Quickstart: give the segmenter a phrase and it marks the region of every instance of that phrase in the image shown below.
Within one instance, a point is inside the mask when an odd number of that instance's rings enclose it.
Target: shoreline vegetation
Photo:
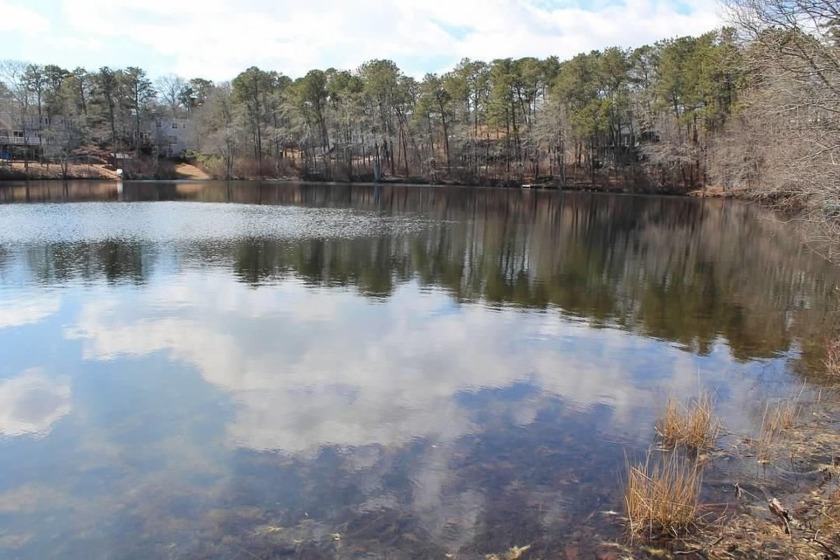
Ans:
[[[227,83],[169,75],[152,78],[141,67],[74,69],[9,60],[0,62],[0,159],[52,163],[65,168],[61,178],[88,178],[89,171],[70,172],[68,164],[91,152],[127,179],[182,178],[171,169],[173,158],[183,158],[209,177],[220,179],[296,179],[309,182],[396,182],[487,186],[552,185],[558,188],[668,194],[713,193],[757,199],[798,215],[805,222],[822,224],[825,236],[840,237],[839,144],[836,140],[840,70],[836,54],[837,14],[833,1],[723,0],[730,25],[698,36],[668,38],[636,48],[605,48],[562,60],[557,57],[480,60],[463,59],[446,73],[408,76],[390,59],[372,59],[353,69],[314,69],[294,79],[280,69],[246,68]],[[9,178],[53,178],[53,172],[6,171]]]
[[[158,180],[163,181],[184,180],[207,181],[222,180],[210,174],[208,170],[190,162],[172,160],[158,165],[158,171],[134,173],[127,175],[119,174],[114,166],[102,163],[79,163],[62,166],[56,163],[29,162],[26,166],[20,161],[0,163],[0,188],[4,182],[35,181],[85,181]],[[593,183],[587,178],[572,180],[570,172],[564,186],[548,180],[538,183],[523,183],[515,181],[502,181],[479,183],[466,183],[444,179],[432,184],[428,179],[420,177],[382,177],[378,182],[371,177],[341,180],[309,179],[298,176],[266,177],[236,177],[227,180],[242,181],[290,182],[298,183],[365,185],[384,184],[414,186],[495,187],[546,189],[551,190],[588,191],[610,193],[645,193],[630,189],[625,185],[607,180]],[[713,186],[706,186],[689,192],[679,189],[662,189],[656,194],[672,194],[705,197],[739,197],[744,193]]]
[[[192,181],[214,181],[221,180],[193,162],[167,161],[154,172],[121,174],[114,166],[102,163],[82,163],[61,165],[54,163],[29,162],[25,167],[22,161],[0,163],[0,188],[5,183],[27,181],[123,181],[127,180]],[[522,183],[514,181],[501,181],[481,183],[467,183],[444,180],[432,184],[426,178],[410,177],[383,177],[378,181],[368,177],[352,180],[305,179],[299,176],[278,177],[238,177],[227,180],[291,183],[367,185],[435,186],[442,187],[471,187],[528,188],[538,190],[550,190],[646,194],[608,180],[592,183],[586,178],[579,180],[568,180],[562,186],[550,181],[539,183]],[[690,191],[663,189],[655,194],[718,198],[749,198],[745,193],[719,187],[707,186]]]
[[[711,402],[705,393],[687,405],[676,405],[672,400],[658,419],[657,436],[660,446],[652,448],[641,462],[627,461],[625,476],[625,523],[630,541],[625,544],[616,543],[615,548],[627,554],[643,554],[645,558],[679,557],[697,559],[719,558],[782,559],[839,558],[840,554],[840,434],[840,405],[834,392],[806,386],[796,394],[764,403],[763,413],[758,417],[751,433],[714,433],[716,420],[705,424],[710,427],[704,438],[717,438],[716,444],[701,452],[685,440],[675,442],[662,435],[662,425],[683,430],[690,424],[691,415],[699,410],[706,419]],[[675,406],[690,413],[675,421]]]
[[[135,174],[127,177],[119,174],[113,166],[100,163],[94,164],[70,164],[63,170],[59,165],[29,162],[29,170],[24,170],[22,162],[12,162],[0,167],[0,187],[6,182],[35,181],[120,181],[124,180],[195,181],[205,181],[224,180],[213,177],[208,171],[192,163],[170,162],[165,171],[147,174]],[[382,185],[464,187],[480,187],[521,188],[524,184],[513,182],[477,184],[468,184],[443,180],[437,183],[430,183],[422,178],[412,177],[385,177],[376,182],[372,180],[347,180],[343,181],[303,179],[297,176],[285,177],[242,177],[229,180],[242,181],[258,181],[296,183],[363,185]],[[542,190],[582,191],[608,193],[632,193],[636,192],[619,183],[612,184],[607,182],[592,184],[586,180],[578,181],[567,181],[563,187],[551,182],[535,184],[527,184],[527,188]],[[678,189],[672,190],[663,189],[657,194],[715,198],[738,198],[744,195],[720,187],[708,186],[687,192]]]

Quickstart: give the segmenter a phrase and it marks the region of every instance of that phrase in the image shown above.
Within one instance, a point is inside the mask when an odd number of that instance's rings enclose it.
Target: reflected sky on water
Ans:
[[[749,431],[767,398],[819,373],[818,341],[837,305],[838,273],[802,248],[792,234],[753,207],[720,201],[466,189],[217,183],[102,183],[13,183],[0,189],[0,277],[0,527],[0,556],[18,558],[258,558],[418,557],[499,552],[528,543],[546,552],[618,537],[621,524],[600,512],[621,509],[619,474],[626,456],[644,451],[653,441],[653,419],[668,395],[695,395],[702,386],[714,390],[728,429]]]

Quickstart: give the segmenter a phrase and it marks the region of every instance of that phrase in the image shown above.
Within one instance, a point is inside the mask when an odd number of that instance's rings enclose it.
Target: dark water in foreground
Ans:
[[[0,184],[0,245],[0,558],[443,558],[445,554],[481,555],[529,544],[549,557],[620,536],[621,476],[624,459],[649,448],[657,409],[668,394],[690,395],[711,388],[729,429],[751,430],[768,395],[782,393],[818,372],[821,357],[815,349],[837,304],[837,271],[802,249],[792,234],[751,207],[719,201],[485,190],[256,184],[125,183],[119,192],[113,183],[32,184],[30,188]]]

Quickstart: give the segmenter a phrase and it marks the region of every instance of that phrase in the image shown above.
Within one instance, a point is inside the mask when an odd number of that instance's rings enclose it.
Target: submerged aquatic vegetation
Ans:
[[[663,444],[667,447],[676,447],[682,445],[690,449],[698,451],[714,447],[720,431],[720,422],[714,417],[714,400],[708,392],[704,391],[687,405],[682,405],[672,398],[668,400],[665,408],[656,423],[656,430]]]
[[[657,458],[649,453],[644,463],[635,465],[627,464],[627,480],[625,490],[625,505],[630,531],[633,536],[650,538],[667,537],[678,537],[687,533],[697,524],[699,508],[699,495],[702,483],[701,469],[696,462],[677,453],[673,453]]]

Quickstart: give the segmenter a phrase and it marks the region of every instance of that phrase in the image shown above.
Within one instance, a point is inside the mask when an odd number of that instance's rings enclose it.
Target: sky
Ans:
[[[447,72],[464,57],[488,61],[495,58],[556,55],[562,60],[581,52],[613,46],[634,47],[671,37],[701,34],[723,24],[718,0],[227,0],[0,0],[0,58],[84,68],[140,66],[152,77],[174,73],[185,78],[201,77],[216,81],[229,80],[251,65],[297,78],[313,68],[354,69],[367,60],[382,58],[394,60],[406,74],[419,77],[428,72]]]

